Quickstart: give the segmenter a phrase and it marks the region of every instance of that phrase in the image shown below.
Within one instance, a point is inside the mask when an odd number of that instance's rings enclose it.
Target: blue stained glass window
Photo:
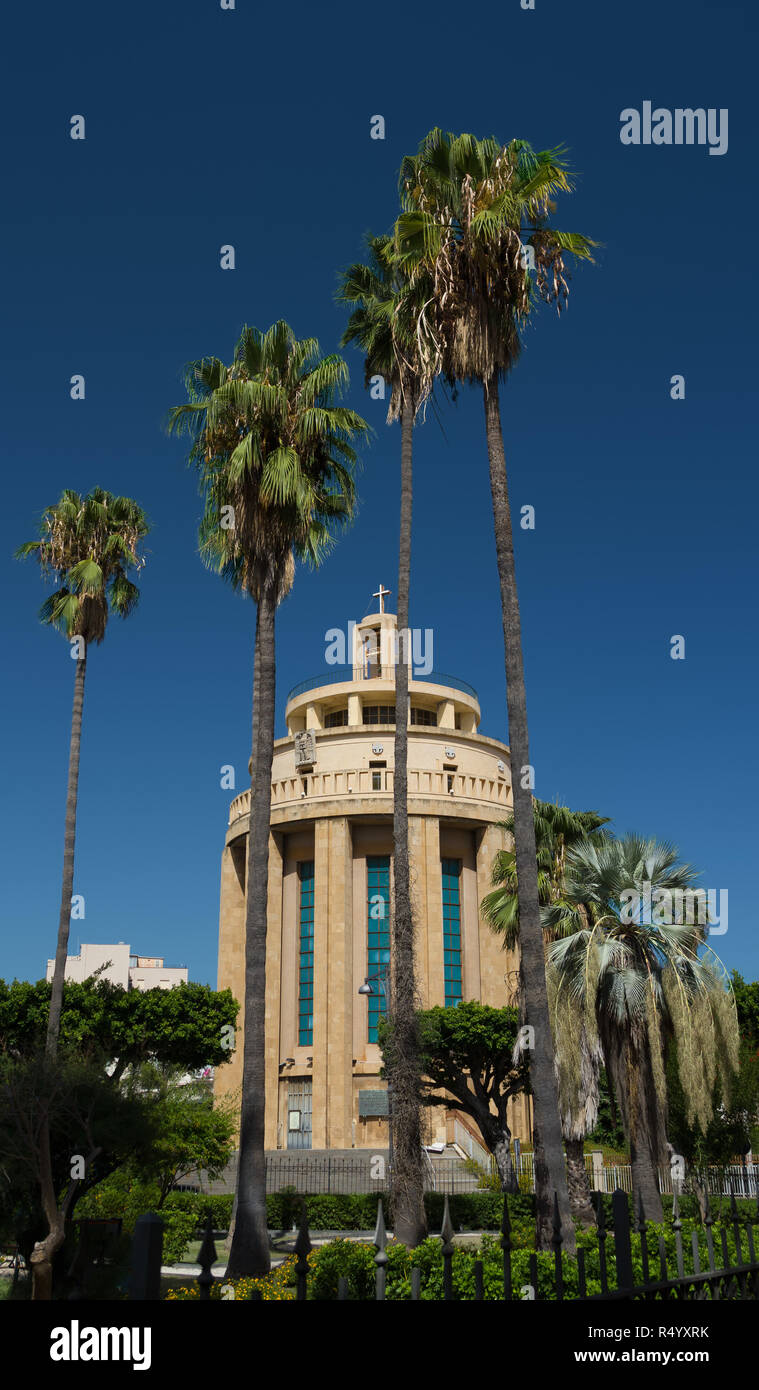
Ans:
[[[313,1045],[313,984],[314,960],[314,861],[301,861],[297,867],[300,884],[299,917],[299,983],[298,1006],[298,1045]]]
[[[460,890],[461,860],[443,858],[442,863],[442,886],[443,908],[445,1007],[456,1006],[462,997],[461,903]]]
[[[390,959],[390,856],[367,856],[367,976],[372,977],[381,976]],[[385,1014],[385,997],[382,979],[372,978],[372,994],[368,996],[368,1041],[378,1042],[378,1025],[380,1016]]]

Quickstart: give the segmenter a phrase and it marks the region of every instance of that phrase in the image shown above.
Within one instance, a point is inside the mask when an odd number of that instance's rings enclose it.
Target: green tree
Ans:
[[[515,1063],[513,1058],[519,1027],[518,1011],[514,1008],[495,1009],[475,1001],[460,1002],[454,1009],[437,1006],[418,1013],[419,1035],[426,1104],[460,1110],[475,1121],[486,1145],[494,1156],[504,1191],[518,1191],[512,1160],[507,1109],[509,1099],[526,1089],[528,1082],[525,1061]]]
[[[565,306],[568,295],[564,258],[567,253],[590,260],[592,243],[583,235],[561,232],[549,225],[556,194],[573,186],[560,150],[533,151],[526,142],[446,135],[436,128],[423,141],[416,156],[404,159],[399,180],[404,210],[396,225],[396,252],[411,278],[419,272],[432,277],[435,299],[419,322],[419,334],[431,336],[447,377],[482,387],[502,613],[514,805],[516,859],[519,875],[522,968],[526,1018],[536,1031],[531,1070],[534,1093],[534,1131],[538,1248],[551,1247],[554,1191],[558,1197],[566,1249],[574,1248],[553,1057],[538,890],[531,790],[532,786],[521,637],[510,509],[499,402],[499,381],[505,379],[520,354],[520,334],[538,299]]]
[[[721,963],[706,943],[708,923],[696,921],[698,903],[692,898],[696,875],[671,846],[629,835],[621,840],[579,843],[567,855],[561,900],[544,909],[544,921],[557,938],[549,953],[549,968],[556,971],[561,992],[583,1010],[589,1038],[598,1037],[630,1145],[635,1209],[641,1204],[648,1220],[662,1220],[657,1167],[666,1160],[666,1048],[672,1038],[677,1044],[679,1074],[685,1098],[687,1122],[705,1127],[711,1119],[715,1078],[727,1086],[738,1062],[738,1030],[733,994]]]
[[[56,1055],[72,902],[80,752],[86,666],[89,645],[103,643],[110,613],[126,618],[135,609],[140,593],[129,575],[143,566],[138,546],[149,530],[143,510],[130,498],[115,496],[97,487],[83,497],[71,490],[65,490],[58,502],[44,511],[37,540],[23,544],[16,553],[18,558],[36,556],[43,574],[58,586],[41,607],[40,621],[62,632],[72,645],[70,654],[76,658],[65,823],[63,868],[58,933],[46,1045],[49,1058],[54,1059]],[[49,1298],[52,1284],[52,1258],[63,1242],[63,1220],[53,1191],[49,1133],[45,1121],[40,1128],[40,1180],[43,1186],[42,1200],[50,1227],[44,1240],[38,1243],[32,1256],[34,1298]]]
[[[190,460],[199,467],[205,509],[200,531],[200,553],[208,565],[256,603],[252,756],[246,894],[246,947],[243,1085],[236,1218],[229,1259],[229,1275],[262,1274],[270,1268],[265,1199],[264,1115],[264,1029],[266,937],[271,780],[275,708],[275,613],[292,571],[293,555],[317,565],[332,545],[336,530],[350,520],[354,505],[355,441],[367,435],[367,425],[356,413],[335,403],[336,395],[347,385],[348,371],[339,355],[320,357],[316,339],[297,340],[288,324],[278,321],[265,333],[246,326],[236,347],[233,365],[226,370],[218,359],[204,359],[186,370],[189,403],[169,412],[169,430],[191,435]]]
[[[394,812],[393,821],[393,940],[391,1001],[395,1043],[392,1067],[388,1066],[388,1079],[392,1090],[394,1153],[391,1181],[396,1239],[415,1247],[426,1235],[422,1141],[419,1094],[419,1053],[416,1022],[417,994],[414,948],[414,924],[410,888],[408,836],[408,779],[409,667],[412,655],[409,622],[409,602],[413,488],[413,430],[417,413],[429,394],[435,365],[422,354],[416,325],[428,288],[420,278],[413,287],[393,259],[391,237],[368,237],[368,262],[351,265],[342,275],[339,301],[354,307],[341,345],[358,344],[365,354],[365,384],[379,374],[390,387],[387,423],[401,419],[401,494],[397,612],[399,650],[395,668]]]
[[[594,1219],[584,1155],[584,1139],[597,1121],[599,1097],[600,1048],[590,1040],[582,1018],[566,995],[561,996],[561,1008],[554,982],[549,978],[549,1006],[555,1046],[554,1062],[559,1095],[562,1132],[565,1144],[570,1205],[575,1218],[589,1225]],[[561,896],[567,851],[587,837],[603,838],[608,820],[594,812],[575,812],[566,807],[533,799],[539,901],[542,909]],[[513,850],[501,850],[495,857],[492,873],[493,891],[483,899],[480,912],[495,933],[502,935],[504,948],[515,949],[519,943],[519,901],[516,859]],[[513,842],[514,816],[501,824]],[[554,938],[544,925],[544,939],[547,944]]]
[[[157,1182],[160,1194],[158,1206],[162,1206],[169,1191],[192,1173],[205,1171],[212,1180],[222,1175],[233,1154],[236,1119],[230,1102],[216,1103],[206,1080],[190,1078],[178,1067],[160,1067],[148,1062],[139,1069],[139,1088],[148,1099],[154,1113],[156,1136],[147,1155],[131,1165],[139,1179]]]
[[[101,1064],[62,1050],[53,1057],[39,1049],[35,1054],[0,1055],[0,1213],[5,1227],[22,1243],[25,1231],[30,1237],[34,1297],[52,1297],[53,1262],[65,1239],[65,1230],[78,1199],[101,1178],[139,1150],[146,1154],[157,1136],[152,1116],[143,1098],[130,1086],[113,1084]],[[61,1232],[61,1240],[49,1252],[44,1294],[35,1291],[34,1280],[41,1263],[34,1261],[34,1254],[48,1238],[51,1227]]]
[[[36,1145],[41,1124],[50,1122],[51,1168],[53,1184],[66,1223],[81,1198],[113,1172],[132,1161],[137,1171],[152,1164],[168,1125],[159,1088],[146,1089],[142,1080],[144,1067],[170,1075],[221,1066],[230,1058],[228,1042],[234,1030],[238,1007],[229,990],[217,992],[202,984],[182,984],[171,990],[128,991],[107,981],[92,979],[64,984],[57,1060],[45,1066],[40,1060],[44,1052],[51,987],[47,981],[0,983],[0,1056],[8,1063],[6,1105],[15,1094],[15,1121],[7,1127],[8,1148],[0,1144],[0,1165],[5,1173],[3,1209],[17,1208],[33,1224],[39,1224],[40,1198],[30,1175],[38,1173],[41,1160]],[[86,1157],[86,1171],[73,1182],[70,1171],[72,1153]],[[206,1083],[190,1083],[188,1094],[207,1095]],[[82,1099],[92,1096],[92,1114]],[[221,1124],[215,1119],[208,1122],[212,1131]]]
[[[89,979],[83,982],[66,982],[63,989],[59,1041],[60,1050],[69,1056],[108,1064],[110,1084],[118,1082],[128,1069],[134,1070],[148,1061],[192,1071],[228,1062],[238,1006],[229,990],[214,992],[210,986],[184,982],[170,990],[126,990],[106,980]],[[51,992],[50,982],[0,981],[0,1053],[15,1057],[34,1057],[44,1042]]]

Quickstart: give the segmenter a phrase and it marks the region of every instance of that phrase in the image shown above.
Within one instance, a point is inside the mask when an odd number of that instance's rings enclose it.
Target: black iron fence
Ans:
[[[514,1248],[508,1198],[504,1197],[500,1239],[499,1297],[504,1301],[548,1299],[559,1301],[634,1300],[756,1300],[759,1296],[759,1271],[753,1227],[759,1223],[759,1197],[752,1215],[741,1219],[734,1195],[730,1196],[729,1219],[720,1221],[718,1232],[708,1198],[702,1229],[693,1228],[689,1241],[684,1239],[678,1196],[674,1194],[670,1226],[671,1254],[664,1235],[651,1233],[642,1212],[632,1221],[628,1195],[619,1188],[612,1196],[610,1226],[602,1194],[594,1194],[595,1226],[592,1243],[579,1244],[572,1254],[564,1250],[557,1198],[554,1203],[552,1255],[530,1252],[527,1258],[528,1282],[514,1278]],[[130,1287],[131,1299],[159,1298],[162,1231],[161,1219],[150,1213],[138,1220],[133,1242]],[[312,1246],[304,1202],[298,1235],[293,1245],[278,1248],[295,1256],[296,1301],[307,1300]],[[197,1279],[201,1301],[210,1300],[215,1283],[221,1285],[222,1297],[231,1286],[212,1274],[217,1255],[210,1215],[199,1255],[200,1272]],[[462,1296],[454,1290],[454,1231],[446,1195],[440,1236],[443,1273],[442,1299],[454,1302]],[[374,1300],[386,1300],[388,1256],[383,1204],[379,1201],[374,1243]],[[484,1263],[479,1258],[472,1263],[474,1301],[485,1300]],[[414,1266],[412,1250],[409,1295],[411,1301],[422,1298],[422,1268]],[[350,1297],[347,1277],[339,1276],[335,1298],[342,1302]],[[261,1292],[255,1289],[250,1299],[261,1300]]]
[[[266,1190],[268,1194],[278,1193],[285,1187],[294,1187],[298,1193],[310,1195],[336,1195],[381,1193],[388,1188],[387,1162],[383,1155],[371,1156],[364,1158],[320,1157],[292,1157],[284,1154],[266,1157]],[[478,1189],[480,1181],[479,1174],[467,1171],[460,1159],[446,1157],[426,1166],[424,1174],[425,1190],[451,1194],[470,1192]]]
[[[285,1152],[266,1155],[266,1192],[271,1195],[289,1187],[304,1195],[339,1195],[383,1193],[388,1185],[386,1154],[353,1156],[306,1153]],[[424,1189],[451,1195],[475,1191],[481,1186],[481,1179],[494,1179],[496,1175],[495,1163],[466,1166],[461,1158],[437,1155],[424,1165]],[[712,1196],[729,1196],[732,1191],[737,1197],[752,1198],[759,1196],[759,1164],[710,1167],[701,1176],[704,1186]],[[609,1164],[594,1168],[591,1155],[586,1155],[586,1167],[591,1188],[610,1194],[618,1188],[630,1194],[632,1190],[632,1171],[629,1164]],[[519,1155],[515,1165],[521,1189],[527,1192],[534,1192],[533,1155],[529,1153]],[[669,1169],[660,1168],[659,1185],[662,1194],[671,1197],[676,1184]],[[230,1170],[226,1184],[234,1190],[234,1170]]]

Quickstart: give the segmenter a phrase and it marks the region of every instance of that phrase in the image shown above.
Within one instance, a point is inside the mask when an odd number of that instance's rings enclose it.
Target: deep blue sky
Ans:
[[[10,558],[63,488],[100,486],[138,498],[152,520],[139,612],[123,626],[116,619],[88,664],[75,889],[86,896],[86,920],[72,923],[71,941],[120,941],[190,967],[191,978],[215,983],[220,859],[230,794],[220,788],[219,766],[234,763],[241,788],[249,750],[254,609],[201,567],[195,543],[200,502],[180,444],[162,431],[166,408],[182,400],[182,364],[207,352],[228,358],[244,321],[264,328],[280,316],[333,352],[345,319],[333,300],[337,270],[361,254],[363,233],[390,227],[399,162],[432,126],[569,146],[578,190],[560,203],[556,224],[602,241],[597,265],[576,271],[568,314],[540,313],[501,402],[514,509],[533,503],[538,527],[516,538],[536,794],[610,815],[616,827],[673,841],[709,887],[729,890],[729,932],[713,941],[728,966],[759,974],[754,890],[756,777],[755,382],[756,279],[752,277],[756,29],[749,5],[643,0],[633,6],[542,0],[528,13],[514,0],[493,4],[272,6],[241,0],[227,13],[213,0],[54,4],[48,0],[5,15],[2,280],[4,681],[3,932],[0,976],[38,979],[56,941],[73,666],[65,642],[35,619],[45,592],[35,567]],[[470,391],[417,431],[412,623],[435,630],[435,667],[467,678],[480,691],[483,733],[506,737],[502,644],[481,398]],[[377,430],[360,479],[361,509],[354,528],[318,575],[302,572],[279,617],[278,734],[288,687],[322,668],[325,630],[366,614],[379,581],[396,590],[399,436],[362,389],[362,361],[352,351],[350,401]],[[712,157],[704,147],[622,147],[619,112],[649,99],[656,105],[729,108],[729,153]],[[236,245],[237,270],[219,270],[221,244]],[[69,378],[85,373],[86,401],[69,400]],[[671,374],[686,375],[686,401],[669,399]],[[70,141],[70,115],[86,116],[86,141]],[[686,636],[686,661],[670,660],[670,635]],[[386,117],[385,142],[369,139],[370,116]]]

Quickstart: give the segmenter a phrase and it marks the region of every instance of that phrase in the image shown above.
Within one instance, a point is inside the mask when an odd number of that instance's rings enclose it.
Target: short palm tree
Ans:
[[[719,959],[707,944],[708,924],[700,920],[691,896],[697,876],[671,846],[630,835],[619,841],[582,842],[568,852],[561,898],[545,909],[544,922],[557,938],[549,950],[549,969],[556,972],[558,993],[568,995],[571,1008],[582,1010],[589,1038],[598,1037],[630,1146],[635,1208],[642,1208],[647,1219],[662,1220],[657,1168],[666,1160],[665,1057],[669,1038],[676,1040],[679,1073],[688,1109],[688,1119],[705,1129],[711,1117],[715,1077],[719,1074],[725,1086],[737,1065],[739,1041],[735,1005],[729,981]]]
[[[18,558],[36,557],[45,578],[51,578],[57,587],[40,608],[41,622],[60,631],[71,642],[71,655],[76,657],[65,822],[63,869],[58,931],[45,1054],[52,1063],[57,1054],[72,903],[80,754],[85,680],[89,645],[103,642],[111,613],[126,619],[138,603],[139,590],[129,576],[144,565],[138,546],[149,530],[144,512],[132,499],[113,495],[97,487],[83,497],[67,488],[57,503],[47,508],[40,522],[39,539],[23,544],[16,553]],[[32,1257],[34,1298],[50,1298],[52,1289],[52,1259],[64,1241],[64,1220],[53,1181],[49,1129],[45,1122],[40,1135],[42,1202],[48,1224],[48,1235],[36,1245]]]
[[[413,429],[417,413],[429,395],[436,365],[426,352],[416,326],[429,288],[420,276],[413,287],[392,258],[392,237],[367,238],[368,262],[351,265],[342,276],[338,299],[354,307],[341,345],[358,344],[365,354],[365,383],[378,374],[390,385],[388,423],[401,419],[401,497],[397,613],[400,650],[395,672],[394,808],[392,1006],[393,1023],[392,1046],[386,1055],[385,1068],[392,1093],[394,1154],[391,1183],[395,1237],[408,1246],[416,1246],[426,1235],[422,1142],[413,911],[411,902],[408,837],[408,779],[409,665],[411,658],[409,603],[413,484]]]
[[[499,385],[519,358],[521,330],[538,298],[564,306],[568,293],[564,258],[567,253],[590,260],[592,243],[582,235],[562,232],[549,225],[555,193],[571,189],[570,176],[560,150],[533,151],[525,141],[515,140],[504,146],[494,139],[447,135],[435,128],[423,141],[417,155],[404,160],[399,181],[404,209],[396,224],[396,253],[411,279],[417,272],[432,278],[435,299],[419,322],[420,335],[430,334],[448,377],[482,386],[504,635],[509,734],[513,780],[516,858],[519,871],[522,966],[526,1014],[536,1033],[531,1068],[534,1092],[534,1129],[538,1248],[550,1248],[554,1197],[557,1193],[567,1249],[574,1249],[554,1071],[537,878],[531,790],[534,784],[530,762],[521,636],[508,491],[499,402]]]
[[[570,1203],[574,1217],[587,1224],[592,1218],[589,1184],[584,1161],[584,1138],[594,1128],[598,1115],[600,1051],[596,1038],[589,1038],[582,1014],[567,1008],[568,995],[557,998],[554,977],[549,973],[548,982],[551,1023],[556,1044],[555,1064],[563,1139],[565,1145]],[[542,908],[561,898],[567,851],[590,837],[603,838],[608,820],[593,812],[575,812],[564,806],[533,799],[538,876],[538,890]],[[495,857],[492,872],[493,891],[481,902],[481,915],[495,933],[502,935],[504,948],[515,950],[519,944],[519,897],[515,856],[512,850],[502,850]],[[515,820],[510,816],[501,826],[513,838]],[[553,933],[543,928],[546,945],[556,938]]]
[[[355,499],[353,441],[368,434],[365,422],[354,412],[335,403],[335,395],[347,385],[347,367],[337,355],[321,357],[316,339],[297,340],[288,324],[278,320],[267,332],[245,327],[229,367],[212,357],[190,366],[185,378],[191,400],[169,413],[169,430],[189,433],[193,442],[189,457],[199,468],[206,509],[200,527],[200,551],[206,563],[256,602],[251,797],[246,889],[246,950],[243,1077],[236,1215],[228,1268],[230,1275],[259,1275],[270,1268],[265,1195],[264,1119],[265,989],[268,863],[275,706],[275,612],[292,579],[294,556],[318,564],[333,543],[335,531],[351,517]]]

